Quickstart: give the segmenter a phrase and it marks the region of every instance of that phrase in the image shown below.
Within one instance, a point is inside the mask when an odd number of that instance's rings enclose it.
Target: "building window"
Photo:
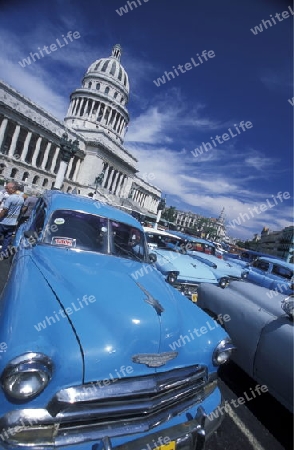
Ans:
[[[10,177],[13,178],[15,178],[16,175],[18,171],[19,170],[15,168],[14,167],[11,171]]]
[[[26,182],[27,181],[29,177],[29,173],[28,172],[24,172],[22,179],[22,181]]]
[[[122,77],[122,68],[120,67],[118,78],[119,81],[121,81]]]
[[[117,62],[113,61],[110,73],[110,75],[114,75],[115,73],[116,65],[116,63]]]
[[[32,184],[37,185],[39,181],[40,176],[39,178],[39,176],[35,176],[33,179]]]
[[[96,83],[96,90],[100,90],[100,83]]]
[[[91,80],[88,84],[88,88],[89,90],[92,86],[92,84]]]
[[[103,65],[101,71],[104,72],[105,72],[107,68],[110,61],[108,60],[106,60]]]
[[[48,185],[48,180],[46,177],[43,182],[42,186],[45,187]]]
[[[107,87],[105,89],[105,94],[108,94],[110,89],[111,88]]]

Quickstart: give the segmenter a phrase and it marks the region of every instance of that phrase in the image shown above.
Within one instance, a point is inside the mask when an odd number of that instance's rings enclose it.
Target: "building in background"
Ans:
[[[261,233],[260,239],[258,242],[258,251],[266,253],[283,259],[288,262],[293,263],[294,261],[294,226],[289,226],[279,231],[270,231],[268,228],[264,227]]]
[[[219,242],[226,239],[225,216],[224,208],[223,208],[218,218],[207,218],[195,213],[175,210],[174,215],[174,222],[178,230],[192,234],[202,238],[218,241]]]
[[[68,165],[62,190],[69,193],[74,191],[82,195],[87,195],[95,190],[97,199],[143,214],[156,215],[161,193],[159,189],[138,176],[137,160],[124,146],[124,138],[129,122],[129,115],[126,107],[129,97],[129,85],[128,76],[120,61],[121,57],[121,47],[115,44],[110,57],[97,60],[88,69],[82,81],[82,85],[71,94],[70,103],[64,122],[60,121],[6,84],[0,81],[0,179],[18,181],[28,188],[40,193],[47,189],[53,189],[61,160],[60,145],[61,136],[66,132],[70,140],[79,140],[79,149]]]

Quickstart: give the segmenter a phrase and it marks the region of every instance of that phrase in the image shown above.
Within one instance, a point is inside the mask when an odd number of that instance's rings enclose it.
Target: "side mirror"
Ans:
[[[150,253],[149,256],[149,262],[154,263],[157,261],[157,255],[153,253]]]
[[[35,231],[31,230],[26,230],[23,235],[27,240],[30,245],[31,246],[35,246],[37,242],[37,235]]]

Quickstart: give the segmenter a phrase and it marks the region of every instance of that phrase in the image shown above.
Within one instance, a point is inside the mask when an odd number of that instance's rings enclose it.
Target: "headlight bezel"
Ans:
[[[179,274],[179,272],[177,271],[171,271],[167,273],[166,281],[170,284],[173,285],[177,282],[177,278]]]
[[[53,375],[53,363],[49,357],[42,353],[31,352],[27,352],[9,361],[2,373],[0,381],[3,391],[8,397],[17,401],[29,401],[38,396],[47,387],[51,380]],[[22,382],[22,381],[31,387],[31,392],[26,392],[20,390],[24,388],[20,386],[18,391],[14,390],[16,383]],[[31,380],[24,380],[28,374],[31,374]],[[35,382],[39,383],[39,387],[32,385]],[[21,375],[25,378],[21,381]]]
[[[230,358],[232,353],[236,348],[233,344],[231,339],[227,337],[219,342],[215,348],[213,352],[212,359],[213,365],[217,367],[221,365],[227,363]],[[227,353],[228,355],[225,359],[219,357],[224,354]]]
[[[230,281],[228,277],[223,277],[221,278],[220,278],[219,282],[219,286],[223,289],[225,289],[230,283]]]

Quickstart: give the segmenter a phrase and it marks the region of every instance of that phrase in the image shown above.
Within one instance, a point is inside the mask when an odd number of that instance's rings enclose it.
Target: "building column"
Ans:
[[[76,115],[79,116],[80,116],[81,108],[82,110],[83,101],[84,99],[80,97],[79,100],[79,105],[78,110]]]
[[[71,158],[69,162],[66,174],[65,173],[65,178],[69,179],[69,177],[72,167],[74,158]]]
[[[116,185],[119,174],[119,173],[118,171],[115,175],[112,186],[112,193],[115,194],[116,190]]]
[[[50,143],[49,141],[46,147],[44,155],[43,160],[41,167],[42,170],[45,170],[45,167],[47,163],[50,150],[50,149],[52,145],[51,141]]]
[[[114,170],[112,166],[109,171],[109,177],[108,181],[105,186],[106,189],[108,189],[111,184],[112,179]]]
[[[56,147],[54,156],[52,160],[51,166],[49,170],[49,172],[54,172],[54,170],[56,163],[57,159],[60,149],[60,147]]]
[[[5,133],[8,123],[8,119],[6,118],[4,118],[1,124],[0,131],[0,145],[2,144]]]
[[[32,132],[30,131],[28,131],[27,135],[25,140],[23,149],[21,153],[21,161],[24,162],[27,155],[29,143],[31,139],[32,135]]]
[[[81,163],[81,159],[78,159],[76,165],[76,166],[72,179],[73,181],[77,181],[77,177]]]
[[[20,125],[17,125],[14,132],[11,143],[8,153],[8,156],[11,157],[13,156],[16,146],[18,137],[19,137],[20,129]]]
[[[100,111],[102,104],[101,102],[98,102],[98,108],[97,109],[95,121],[98,121],[98,119]]]
[[[40,135],[36,143],[36,147],[34,152],[33,155],[31,164],[32,166],[36,166],[36,162],[38,154],[40,150],[41,143],[43,138]]]
[[[101,186],[104,188],[106,183],[107,178],[110,167],[108,163],[106,163],[106,168],[104,174],[104,178]]]
[[[118,188],[118,195],[120,196],[124,194],[124,186],[126,178],[125,179],[126,175],[122,173],[121,175],[122,175],[120,182],[120,184]]]

